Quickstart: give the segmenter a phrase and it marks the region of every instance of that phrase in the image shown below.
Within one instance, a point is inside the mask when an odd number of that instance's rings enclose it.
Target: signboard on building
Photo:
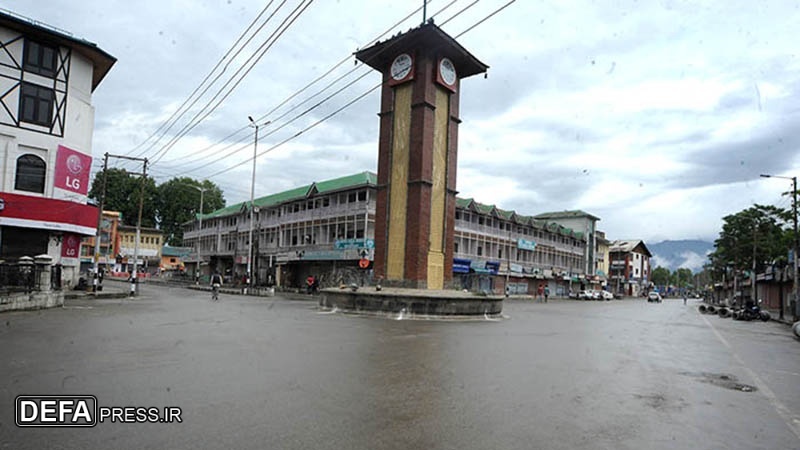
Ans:
[[[533,241],[529,241],[524,239],[519,238],[517,243],[517,247],[518,249],[534,251],[537,244]]]
[[[80,249],[81,243],[81,238],[79,235],[72,233],[64,233],[62,237],[61,260],[61,264],[73,266],[79,264]]]
[[[74,200],[84,201],[89,188],[89,179],[92,160],[91,156],[84,154],[59,144],[57,152],[54,183],[54,187],[62,190],[67,191],[67,195],[62,195],[63,198]]]
[[[374,249],[374,239],[344,239],[342,240],[336,240],[334,244],[334,248],[340,250],[357,248],[358,249],[364,248],[369,249]]]

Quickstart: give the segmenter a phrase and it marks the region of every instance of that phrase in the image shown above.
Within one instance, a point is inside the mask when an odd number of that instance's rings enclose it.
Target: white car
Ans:
[[[604,290],[599,292],[603,300],[609,301],[614,299],[614,298],[613,294],[607,291]]]
[[[647,301],[650,302],[656,302],[660,303],[662,300],[662,298],[658,292],[653,291],[648,294]]]

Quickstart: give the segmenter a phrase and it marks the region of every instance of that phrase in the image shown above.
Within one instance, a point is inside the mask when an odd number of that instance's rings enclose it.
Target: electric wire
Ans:
[[[304,2],[297,6],[284,21],[280,24],[278,28],[257,50],[235,73],[233,77],[237,77],[242,70],[249,64],[249,66],[244,72],[233,84],[233,85],[212,107],[208,108],[211,103],[219,97],[223,89],[227,88],[234,78],[229,79],[217,93],[173,138],[160,150],[153,155],[153,164],[157,163],[176,142],[199,124],[218,108],[232,93],[266,53],[288,29],[306,10],[315,0],[304,0]]]
[[[382,81],[343,106],[332,112],[293,135],[255,155],[256,158],[274,150],[297,138],[309,130],[328,120],[350,106],[382,86]],[[483,23],[489,18],[495,15],[517,0],[512,0],[471,26],[466,30],[457,36],[460,36],[472,30],[477,26]],[[230,171],[251,161],[252,157],[209,175],[205,178],[211,178]]]
[[[354,80],[296,116],[292,118],[287,122],[269,131],[264,137],[268,137],[316,109],[326,103],[331,99],[365,77],[372,73],[370,69]],[[327,85],[323,88],[268,123],[273,124],[324,92],[331,87],[357,70],[363,69],[366,65],[360,62],[357,66]],[[195,172],[210,165],[215,164],[232,156],[250,147],[249,143],[246,143],[221,156],[217,153],[208,157],[199,158],[199,160],[206,159],[213,157],[213,160],[199,166],[179,172],[178,175],[183,175]],[[457,0],[453,0],[430,17],[433,18],[447,9],[454,4]],[[235,145],[245,141],[244,138],[219,150],[221,151],[228,149]],[[393,29],[395,25],[370,42],[375,42]],[[381,49],[380,53],[387,51],[392,47],[391,46]],[[412,16],[414,11],[399,22],[400,23]],[[468,8],[474,5],[478,1],[474,1]],[[252,161],[251,157],[243,162]],[[344,61],[349,60],[349,55]],[[341,61],[337,66],[341,65]],[[273,111],[278,108],[273,108]]]
[[[152,138],[161,132],[161,135],[154,142],[151,146],[134,156],[139,156],[145,153],[157,143],[172,127],[219,79],[227,70],[231,63],[269,22],[285,3],[285,1],[279,5],[276,9],[240,48],[231,57],[231,54],[238,45],[274,2],[273,0],[269,2],[249,25],[239,36],[235,42],[219,60],[211,70],[176,110],[172,114],[169,118],[162,123],[149,137],[125,154],[130,154],[139,148]],[[227,60],[228,60],[223,69],[187,108],[186,105],[220,67]]]
[[[260,123],[280,108],[315,84],[322,80],[343,64],[351,59],[352,55],[348,55],[327,71],[282,101],[266,113],[260,116],[255,122]],[[192,154],[195,161],[201,160],[213,157],[215,160],[219,160],[218,153],[250,139],[254,132],[252,132],[236,141],[221,148],[211,155],[198,158],[198,155],[214,150],[215,146],[220,144],[243,131],[252,128],[249,126],[245,126],[222,139],[221,141],[206,147]],[[269,121],[274,124],[289,114],[323,93],[354,72],[363,68],[363,63],[359,63],[355,68],[340,76],[301,102],[295,105],[279,116]],[[379,40],[398,26],[420,11],[423,7],[419,7],[407,15],[378,36],[367,43],[364,47],[368,47]],[[459,0],[452,0],[430,17],[433,18],[447,9]],[[244,145],[233,152],[228,153],[227,156],[237,153],[248,146]],[[171,163],[180,161],[180,159],[167,160],[163,163]]]

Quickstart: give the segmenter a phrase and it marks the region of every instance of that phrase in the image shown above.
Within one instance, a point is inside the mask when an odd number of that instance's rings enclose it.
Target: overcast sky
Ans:
[[[517,1],[457,39],[490,68],[487,75],[462,80],[458,178],[459,195],[529,215],[550,211],[580,209],[601,217],[600,227],[610,239],[715,239],[723,217],[759,202],[789,207],[789,181],[758,178],[761,173],[789,176],[800,175],[800,50],[797,45],[800,1]],[[93,151],[97,168],[104,152],[149,157],[158,183],[179,175],[209,179],[222,187],[229,204],[249,199],[254,135],[247,116],[273,122],[260,129],[259,152],[272,148],[359,97],[380,82],[380,74],[355,64],[352,53],[388,30],[390,35],[420,25],[422,12],[394,26],[423,3],[419,1],[313,1],[269,48],[231,93],[224,86],[238,71],[302,1],[275,1],[256,24],[275,14],[223,71],[216,69],[211,78],[222,75],[160,141],[147,140],[174,114],[270,2],[250,0],[119,1],[115,0],[6,0],[1,7],[67,31],[92,42],[119,60],[93,95],[96,122]],[[379,91],[373,91],[338,114],[257,158],[256,196],[366,170],[377,171]],[[444,23],[475,0],[458,0],[438,14],[451,0],[435,0],[428,3],[428,15],[454,38],[505,4],[509,0],[483,0]],[[221,105],[170,147],[169,142],[207,103]],[[344,60],[329,76],[281,106],[282,102]],[[305,115],[292,119],[364,74],[362,78]],[[308,99],[341,76],[342,80],[314,98]]]

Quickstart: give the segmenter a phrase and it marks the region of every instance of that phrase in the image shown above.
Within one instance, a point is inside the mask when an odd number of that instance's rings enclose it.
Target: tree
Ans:
[[[123,224],[133,226],[137,223],[142,181],[141,176],[133,176],[123,169],[111,168],[104,172],[102,170],[95,175],[88,196],[99,202],[103,187],[104,178],[107,174],[104,209],[108,211],[120,211]],[[144,178],[145,189],[142,213],[142,227],[156,227],[156,204],[157,194],[155,182],[151,177]]]
[[[157,227],[165,234],[165,242],[170,245],[181,245],[183,235],[181,224],[194,219],[200,208],[200,191],[196,188],[203,188],[203,214],[225,207],[225,201],[221,189],[215,184],[206,180],[201,182],[190,178],[175,178],[157,186],[152,178],[148,177],[144,180],[145,186],[142,219],[142,227]],[[104,174],[103,170],[96,174],[88,196],[99,202],[103,187],[103,177],[107,175],[104,209],[121,212],[123,225],[136,226],[142,178],[138,176],[133,176],[123,169],[111,168]]]
[[[655,285],[660,286],[664,286],[669,284],[670,274],[669,269],[659,266],[652,270],[651,280]]]
[[[693,275],[691,270],[687,268],[679,268],[671,274],[669,283],[679,288],[684,288],[693,283]]]
[[[787,257],[787,249],[791,247],[792,235],[786,224],[792,215],[788,211],[769,205],[757,205],[723,218],[723,226],[718,239],[715,240],[715,250],[710,254],[711,265],[715,274],[715,279],[720,279],[722,274],[729,269],[736,271],[752,270],[754,262],[757,271],[770,264],[785,261]]]
[[[195,219],[200,210],[200,201],[201,193],[198,187],[203,189],[202,213],[206,214],[224,207],[225,201],[221,189],[215,184],[207,180],[201,182],[187,177],[174,178],[158,186],[158,212],[159,226],[165,236],[165,242],[170,245],[181,245],[183,237],[182,224]]]

